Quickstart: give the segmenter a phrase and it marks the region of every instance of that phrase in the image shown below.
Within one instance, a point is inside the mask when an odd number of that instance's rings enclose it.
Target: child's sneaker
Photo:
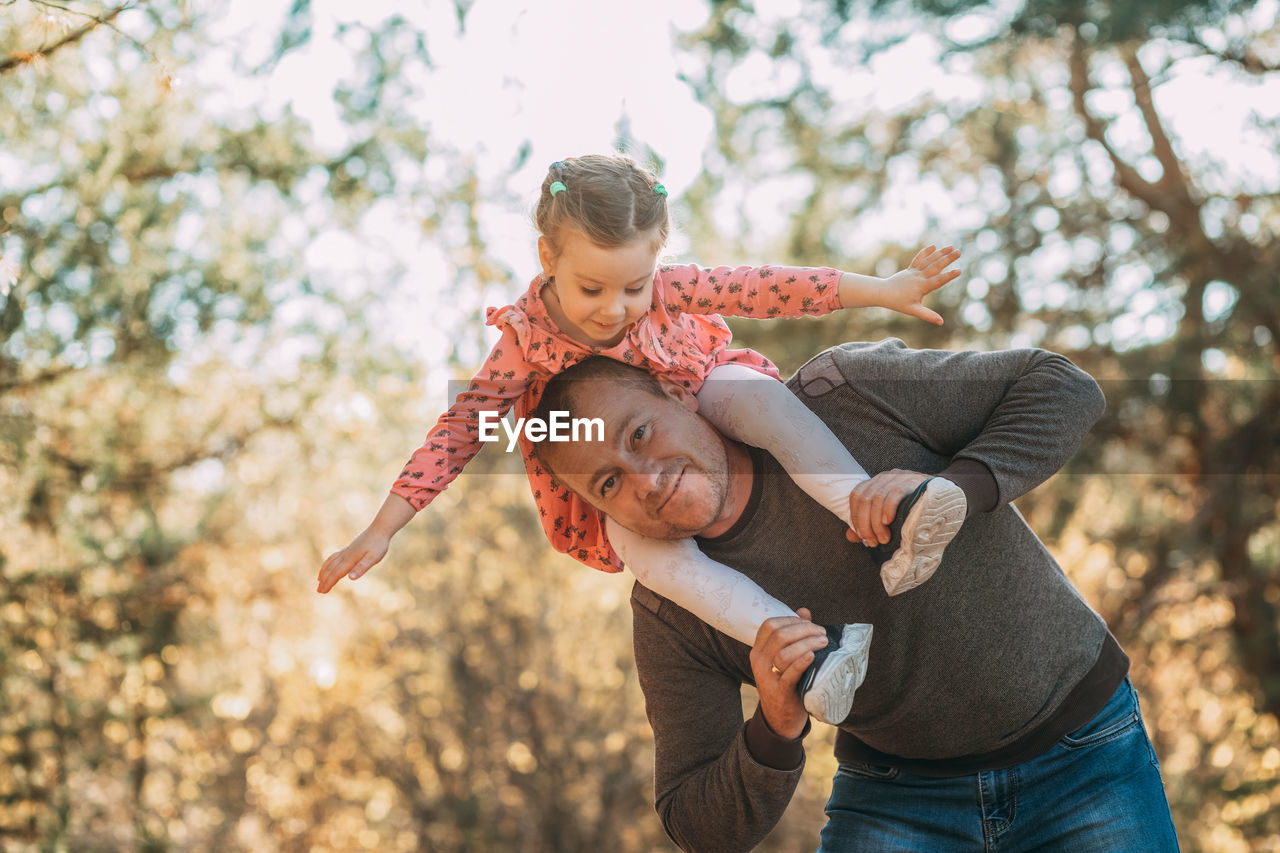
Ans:
[[[870,624],[856,623],[839,627],[827,626],[828,645],[814,653],[815,659],[806,671],[800,685],[805,708],[815,719],[835,725],[841,723],[849,714],[857,688],[862,684],[866,674],[872,629]]]
[[[945,549],[962,526],[967,512],[967,501],[963,491],[954,483],[942,477],[932,477],[899,503],[894,519],[890,526],[890,542],[870,548],[873,556],[882,563],[881,577],[886,591],[891,597],[907,591],[927,581],[935,572]]]

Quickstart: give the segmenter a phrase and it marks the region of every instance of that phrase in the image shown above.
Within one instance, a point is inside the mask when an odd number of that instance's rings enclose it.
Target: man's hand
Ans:
[[[770,728],[779,736],[788,739],[799,737],[805,728],[808,716],[798,689],[799,682],[814,658],[814,651],[827,645],[826,629],[810,621],[809,609],[800,608],[796,617],[775,617],[767,620],[761,625],[750,653],[750,661],[763,714]]]
[[[850,518],[852,529],[846,532],[846,538],[851,542],[860,542],[868,547],[889,542],[890,537],[889,524],[893,521],[899,502],[918,487],[921,483],[929,479],[929,475],[903,469],[893,469],[877,475],[855,487],[850,495]]]

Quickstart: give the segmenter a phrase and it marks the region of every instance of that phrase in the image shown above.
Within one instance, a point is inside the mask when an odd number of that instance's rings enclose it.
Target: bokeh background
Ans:
[[[964,276],[931,300],[948,320],[941,329],[876,310],[784,322],[732,321],[737,338],[792,370],[827,344],[896,335],[919,347],[1045,346],[1065,353],[1103,382],[1110,408],[1066,471],[1017,503],[1128,651],[1185,850],[1280,851],[1280,240],[1280,8],[1275,1],[852,0],[591,2],[215,0],[0,1],[0,849],[17,851],[162,850],[646,851],[671,849],[651,808],[652,746],[630,653],[629,579],[590,572],[544,545],[523,478],[492,447],[395,541],[391,555],[360,582],[316,595],[319,562],[366,525],[403,461],[492,343],[482,308],[512,301],[536,271],[528,211],[550,160],[617,147],[655,164],[680,218],[671,257],[708,263],[788,262],[891,274],[925,242],[960,246]],[[790,810],[761,850],[814,849],[833,766],[828,730],[810,737],[808,771]]]

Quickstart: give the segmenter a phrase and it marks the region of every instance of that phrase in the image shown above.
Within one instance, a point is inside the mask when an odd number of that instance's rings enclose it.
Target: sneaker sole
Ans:
[[[837,725],[847,717],[850,711],[856,691],[865,678],[867,668],[872,630],[871,624],[858,623],[844,626],[839,649],[831,653],[815,676],[814,681],[804,695],[804,704],[807,712],[819,721]]]
[[[903,522],[899,550],[881,567],[882,582],[888,595],[894,596],[913,589],[928,580],[936,570],[946,547],[963,525],[967,509],[967,501],[960,487],[945,478],[937,477],[932,479]]]

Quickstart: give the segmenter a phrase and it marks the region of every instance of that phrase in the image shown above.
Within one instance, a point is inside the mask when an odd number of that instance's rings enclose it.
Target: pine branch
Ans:
[[[1149,207],[1169,214],[1169,199],[1161,192],[1159,187],[1143,178],[1134,167],[1122,158],[1106,139],[1105,124],[1088,110],[1085,96],[1092,88],[1087,69],[1088,59],[1082,39],[1077,31],[1073,36],[1069,61],[1070,84],[1075,112],[1083,123],[1087,137],[1100,145],[1108,156],[1115,170],[1119,185],[1136,198],[1146,203]]]
[[[1262,76],[1273,72],[1280,71],[1280,63],[1265,60],[1249,47],[1224,50],[1215,50],[1198,38],[1190,38],[1186,41],[1205,55],[1212,57],[1224,63],[1235,65],[1247,73],[1257,76]]]
[[[20,377],[13,379],[0,379],[0,396],[15,390],[29,390],[52,382],[77,369],[68,365],[58,365],[58,366],[46,369],[34,375]]]
[[[136,5],[137,0],[132,0],[114,9],[104,16],[95,16],[73,10],[42,0],[31,0],[39,5],[68,13],[87,17],[91,20],[80,28],[69,33],[51,45],[42,46],[38,51],[14,53],[0,60],[0,74],[30,62],[34,56],[46,57],[64,47],[78,42],[87,34],[100,26],[107,26],[126,38],[150,56],[151,52],[135,39],[119,30],[112,22],[119,14]]]
[[[1184,171],[1153,102],[1150,77],[1145,72],[1137,55],[1136,47],[1130,46],[1121,52],[1132,82],[1135,101],[1143,117],[1144,123],[1153,142],[1153,152],[1162,166],[1163,176],[1156,184],[1171,191],[1176,187],[1179,195],[1189,196],[1186,185]]]

